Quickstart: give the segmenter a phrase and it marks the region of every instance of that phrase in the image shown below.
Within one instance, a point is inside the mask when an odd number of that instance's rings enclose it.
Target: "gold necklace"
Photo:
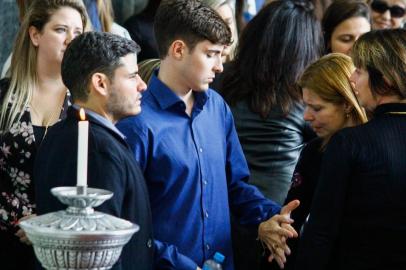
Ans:
[[[49,127],[53,122],[54,120],[56,124],[56,121],[60,119],[59,118],[62,108],[63,110],[63,105],[65,100],[66,94],[66,92],[64,92],[62,96],[62,105],[60,101],[59,104],[61,104],[61,106],[58,106],[57,109],[52,111],[45,124],[45,131],[41,141],[44,139],[47,133]],[[33,105],[31,103],[30,109],[36,114],[39,119],[40,117],[40,115]]]
[[[386,112],[386,114],[403,115],[406,115],[406,112]]]

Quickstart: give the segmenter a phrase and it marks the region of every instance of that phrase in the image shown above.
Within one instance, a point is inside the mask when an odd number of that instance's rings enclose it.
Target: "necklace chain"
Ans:
[[[61,105],[62,106],[58,106],[57,109],[53,110],[50,115],[46,120],[48,120],[44,123],[45,125],[45,130],[42,140],[44,139],[47,133],[49,126],[55,121],[59,120],[59,118],[61,111],[63,108],[63,104],[65,100],[66,93],[64,92],[62,96],[63,97],[62,104],[59,101],[59,105]],[[38,117],[40,117],[40,115],[33,105],[31,103],[30,110],[32,109],[32,112]]]

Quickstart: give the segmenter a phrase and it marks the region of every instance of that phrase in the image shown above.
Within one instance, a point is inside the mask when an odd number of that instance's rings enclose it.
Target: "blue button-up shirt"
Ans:
[[[211,258],[217,250],[226,256],[223,269],[233,269],[229,208],[242,224],[258,224],[280,211],[280,206],[264,197],[256,188],[244,182],[250,174],[239,142],[230,110],[222,98],[214,91],[210,89],[204,92],[194,92],[195,101],[191,116],[186,115],[184,102],[170,89],[154,75],[143,97],[142,113],[137,116],[126,118],[116,125],[124,134],[144,172],[150,194],[155,238],[163,243],[156,243],[157,255],[163,258],[161,263],[177,269],[195,269],[197,265],[201,266],[206,259]]]

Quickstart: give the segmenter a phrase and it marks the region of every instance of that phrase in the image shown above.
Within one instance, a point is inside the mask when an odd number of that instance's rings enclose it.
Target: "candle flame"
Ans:
[[[81,122],[82,121],[86,120],[86,117],[85,112],[83,108],[80,108],[79,114],[80,118]]]

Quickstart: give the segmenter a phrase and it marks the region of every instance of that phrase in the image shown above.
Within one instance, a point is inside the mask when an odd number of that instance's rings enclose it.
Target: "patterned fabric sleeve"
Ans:
[[[32,184],[32,179],[33,161],[36,149],[34,139],[33,128],[29,118],[29,108],[26,108],[21,120],[17,122],[1,137],[0,144],[0,173],[1,177],[0,184],[0,229],[16,231],[18,221],[21,217],[33,214],[35,210],[34,195]]]

